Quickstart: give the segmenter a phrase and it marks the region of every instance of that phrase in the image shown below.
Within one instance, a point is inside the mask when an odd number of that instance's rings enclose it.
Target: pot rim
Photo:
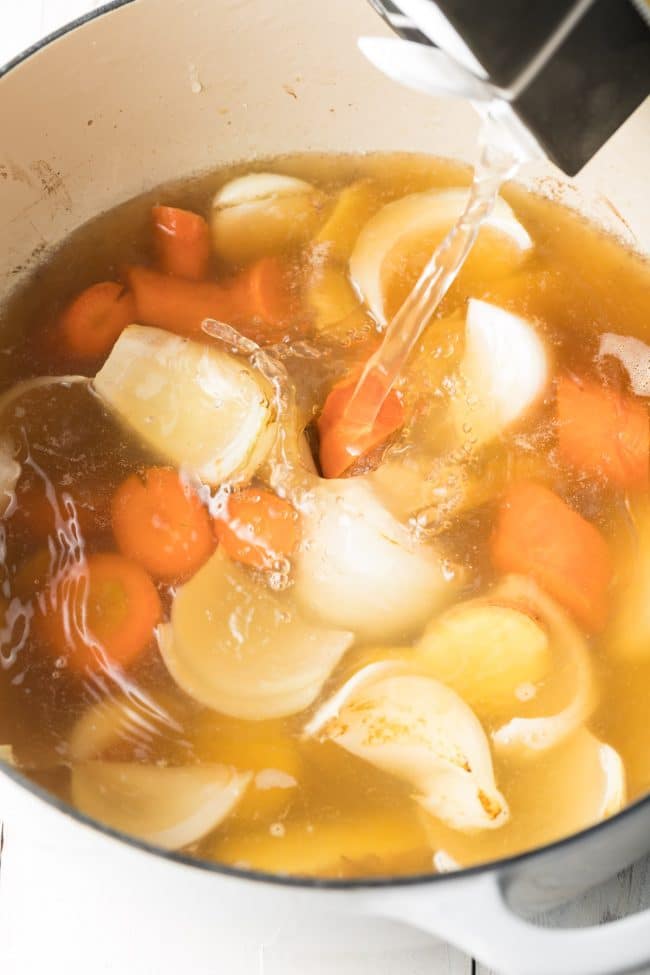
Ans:
[[[489,861],[448,873],[429,873],[399,876],[335,879],[286,875],[233,867],[175,851],[169,851],[105,825],[84,814],[68,803],[27,777],[21,770],[0,759],[0,772],[30,793],[73,820],[139,850],[166,860],[207,872],[239,879],[266,883],[283,887],[344,891],[390,888],[406,888],[465,880],[497,870],[506,870],[558,853],[585,838],[605,834],[613,825],[633,816],[644,806],[650,809],[650,791],[636,800],[614,815],[591,826],[550,843],[507,857]],[[132,0],[111,0],[101,6],[73,20],[31,45],[0,67],[0,80],[10,72],[56,40],[86,24],[136,1]]]

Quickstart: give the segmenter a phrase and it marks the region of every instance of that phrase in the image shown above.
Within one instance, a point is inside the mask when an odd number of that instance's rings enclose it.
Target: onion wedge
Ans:
[[[306,708],[316,699],[323,685],[353,640],[353,633],[306,622],[288,593],[274,594],[262,583],[256,583],[244,569],[218,550],[196,575],[178,591],[172,607],[171,624],[163,624],[157,629],[160,651],[170,673],[182,690],[199,702],[231,716],[253,720],[286,716]]]
[[[431,846],[466,867],[488,860],[501,858],[552,842],[591,826],[619,812],[626,804],[626,784],[623,763],[617,752],[583,727],[574,732],[558,747],[514,766],[504,787],[512,809],[517,811],[504,830],[472,836],[450,830],[434,819],[428,817],[424,822]]]
[[[243,795],[251,777],[250,773],[242,773],[223,765],[175,767],[164,767],[115,762],[92,761],[73,766],[71,778],[71,794],[74,805],[82,812],[114,829],[166,849],[179,849],[197,841],[215,828],[229,815]]]
[[[386,205],[367,222],[358,237],[350,259],[350,272],[352,280],[361,296],[380,325],[386,325],[382,275],[387,258],[396,246],[407,237],[449,229],[461,215],[467,202],[468,189],[454,188],[445,190],[433,190],[409,195]],[[503,199],[498,198],[493,211],[484,225],[505,234],[524,254],[532,248],[532,241],[525,229],[516,218],[512,210]]]
[[[133,325],[124,330],[94,381],[94,390],[102,401],[145,443],[168,461],[189,471],[212,486],[228,480],[248,480],[268,455],[275,436],[275,410],[272,404],[270,388],[264,379],[244,361],[216,347],[208,347],[155,328]]]
[[[232,180],[220,189],[214,197],[211,224],[214,250],[220,257],[234,263],[244,263],[287,246],[305,243],[315,232],[323,218],[325,195],[307,182],[291,176],[272,173],[252,173]]]
[[[459,383],[451,402],[451,415],[458,439],[475,447],[492,439],[522,417],[541,396],[547,383],[549,371],[546,350],[533,325],[526,320],[487,302],[470,299],[466,318],[465,349],[459,369]]]
[[[545,627],[555,654],[569,668],[572,675],[572,686],[568,703],[558,712],[548,715],[529,717],[514,717],[495,731],[492,736],[495,747],[502,752],[530,754],[549,749],[557,745],[578,729],[590,715],[595,703],[595,692],[589,652],[584,636],[564,611],[533,582],[523,577],[512,576],[505,579],[491,594],[491,599],[498,604],[515,606],[528,612]]]
[[[183,707],[178,700],[166,694],[157,693],[155,698],[143,692],[129,694],[121,692],[113,696],[101,699],[86,710],[73,726],[67,742],[67,756],[74,763],[80,763],[99,758],[117,744],[126,744],[135,750],[151,744],[151,742],[181,731],[184,714],[179,715]]]
[[[380,502],[370,485],[360,478],[322,480],[301,502],[303,540],[295,561],[294,595],[306,614],[326,625],[352,630],[362,640],[402,640],[422,626],[435,610],[451,599],[459,583],[460,572],[444,560],[436,550],[415,540],[404,526],[398,522]]]
[[[358,757],[407,782],[415,789],[415,799],[424,810],[454,829],[469,832],[502,827],[509,818],[508,805],[496,786],[487,736],[475,715],[455,692],[429,677],[406,673],[386,674],[370,665],[361,681],[358,674],[352,677],[353,686],[340,697],[336,715],[323,724],[312,721],[307,728],[318,728],[319,739],[332,741]]]

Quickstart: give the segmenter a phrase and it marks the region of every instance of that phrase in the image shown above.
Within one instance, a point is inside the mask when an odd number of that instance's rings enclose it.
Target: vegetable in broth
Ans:
[[[169,185],[131,201],[81,227],[4,303],[0,410],[0,520],[5,554],[0,605],[0,755],[88,816],[153,845],[248,869],[330,878],[384,876],[458,869],[548,843],[614,814],[650,788],[650,733],[646,720],[650,670],[650,559],[649,458],[650,266],[561,206],[507,184],[469,257],[371,425],[360,423],[351,394],[385,327],[465,203],[469,173],[458,164],[422,155],[286,156]]]

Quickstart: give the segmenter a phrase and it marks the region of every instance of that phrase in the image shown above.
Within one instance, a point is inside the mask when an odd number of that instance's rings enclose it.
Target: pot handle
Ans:
[[[464,881],[459,876],[455,883],[441,885],[440,898],[433,905],[423,890],[406,892],[404,888],[390,904],[384,905],[382,914],[429,932],[461,949],[501,975],[614,975],[639,969],[650,963],[650,909],[615,921],[582,928],[553,929],[541,927],[515,914],[506,899],[503,882],[493,874]]]

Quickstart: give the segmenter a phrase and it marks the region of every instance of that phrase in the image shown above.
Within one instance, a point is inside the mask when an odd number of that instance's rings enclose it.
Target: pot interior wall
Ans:
[[[289,4],[284,0],[220,0],[132,0],[63,35],[7,73],[0,81],[0,119],[4,142],[0,154],[0,205],[4,216],[0,237],[0,279],[11,283],[51,245],[93,215],[163,181],[239,159],[296,150],[359,151],[406,149],[474,159],[477,122],[472,107],[461,102],[438,101],[408,91],[382,77],[359,53],[355,40],[364,33],[385,33],[387,29],[364,0],[332,0]],[[650,248],[650,221],[642,160],[650,157],[650,101],[631,124],[622,155],[610,149],[592,163],[586,182],[613,197],[617,209],[632,215],[638,240]]]
[[[470,158],[476,126],[470,106],[455,105],[455,125],[449,126],[449,108],[393,85],[367,64],[355,45],[359,34],[387,30],[364,0],[328,0],[328,4],[265,0],[264,4],[233,0],[137,0],[69,32],[9,72],[0,83],[0,110],[4,148],[0,154],[0,203],[4,217],[0,240],[0,275],[22,265],[32,252],[54,242],[94,214],[163,181],[239,159],[296,150],[348,151],[407,148]]]

